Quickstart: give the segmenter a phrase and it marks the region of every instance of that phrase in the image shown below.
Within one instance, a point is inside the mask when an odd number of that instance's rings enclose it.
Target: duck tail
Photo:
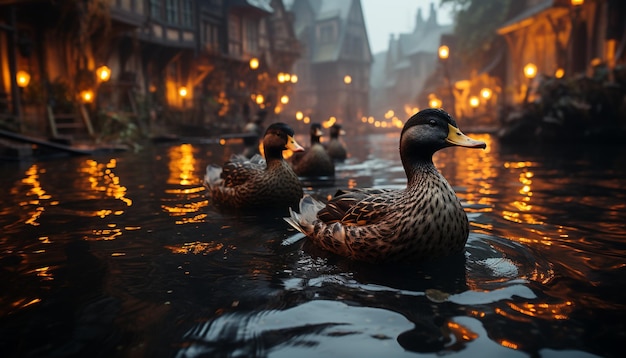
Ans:
[[[317,212],[322,209],[325,205],[306,194],[300,201],[299,206],[299,213],[297,213],[290,208],[289,209],[290,216],[283,219],[297,230],[308,236],[312,232],[314,223],[317,219]]]
[[[207,166],[205,177],[204,180],[205,187],[206,186],[210,189],[211,189],[221,184],[223,180],[221,179],[222,168],[214,165]]]

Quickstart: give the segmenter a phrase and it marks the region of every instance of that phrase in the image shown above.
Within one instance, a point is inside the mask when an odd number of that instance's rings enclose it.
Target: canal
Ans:
[[[228,214],[217,211],[209,201],[202,182],[207,163],[220,163],[242,148],[237,144],[224,145],[196,142],[147,145],[140,153],[117,153],[16,163],[0,163],[0,346],[3,357],[77,356],[220,357],[270,356],[274,357],[357,356],[365,357],[472,356],[621,357],[626,331],[626,147],[601,144],[507,147],[488,134],[472,135],[488,143],[486,151],[452,147],[436,153],[435,163],[457,192],[471,221],[471,231],[464,255],[422,264],[395,266],[359,264],[314,250],[279,217]],[[342,187],[400,188],[407,182],[398,155],[398,133],[346,137],[351,157],[337,168],[336,182],[306,187],[305,191],[323,200]]]

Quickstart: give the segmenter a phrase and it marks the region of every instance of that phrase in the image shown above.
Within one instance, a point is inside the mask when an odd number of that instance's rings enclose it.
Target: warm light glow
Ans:
[[[574,6],[580,6],[584,4],[584,0],[571,0],[571,5]]]
[[[564,77],[565,73],[564,69],[562,68],[558,68],[555,72],[554,76],[556,77],[554,78],[559,78],[559,79]]]
[[[487,100],[491,98],[492,94],[492,90],[488,88],[483,88],[480,93],[482,98],[486,99]]]
[[[336,117],[332,116],[331,115],[328,120],[323,122],[322,125],[325,128],[329,128],[336,123]]]
[[[310,118],[311,117],[307,116],[303,118],[303,122],[306,124],[310,123]]]
[[[469,101],[470,107],[475,108],[477,108],[479,106],[480,102],[479,98],[476,96],[471,96],[469,99]]]
[[[286,104],[289,103],[289,97],[287,95],[283,95],[280,99],[280,101],[282,104]]]
[[[525,77],[529,79],[533,79],[536,76],[537,72],[537,67],[536,65],[532,63],[528,63],[523,69]]]
[[[23,88],[27,86],[28,86],[31,77],[29,73],[25,71],[21,70],[17,72],[16,77],[17,84],[18,86]]]
[[[291,82],[295,84],[296,83],[298,82],[298,76],[294,74],[292,75],[291,76]]]
[[[445,45],[443,45],[439,47],[438,51],[438,55],[440,59],[445,60],[449,57],[449,47]]]
[[[432,108],[441,108],[442,106],[442,101],[438,98],[434,97],[429,100],[429,106]]]
[[[277,79],[279,83],[284,83],[286,81],[285,76],[285,74],[281,72],[279,74],[278,72]]]
[[[89,103],[93,102],[94,96],[94,92],[91,90],[84,90],[80,92],[80,96],[81,100],[85,103]]]
[[[304,116],[303,113],[304,112],[298,111],[297,111],[295,115],[297,120],[302,120]]]
[[[186,87],[180,87],[178,92],[180,96],[184,98],[188,95],[188,91]]]
[[[250,69],[255,70],[259,68],[259,60],[256,58],[251,58],[249,62],[249,65]]]
[[[260,104],[264,103],[264,96],[261,94],[257,94],[255,98],[255,102],[258,104]]]
[[[284,76],[284,81],[286,82],[290,82],[291,78],[291,74],[287,73],[285,73]]]
[[[343,80],[345,84],[350,84],[352,81],[352,77],[350,75],[346,75]]]
[[[100,81],[105,82],[109,80],[111,75],[111,70],[108,66],[104,65],[99,67],[96,70],[96,74],[99,80],[102,80]]]

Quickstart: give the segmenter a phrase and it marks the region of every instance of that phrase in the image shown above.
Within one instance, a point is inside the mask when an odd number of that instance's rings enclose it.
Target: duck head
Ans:
[[[333,138],[337,138],[341,135],[345,135],[346,133],[342,128],[342,126],[338,124],[335,124],[331,126],[330,131],[330,137]]]
[[[412,116],[405,124],[401,132],[400,145],[400,154],[404,165],[411,164],[417,162],[432,162],[432,155],[437,151],[444,148],[452,146],[460,146],[470,148],[486,148],[486,142],[473,139],[462,133],[455,121],[448,113],[440,109],[429,108],[421,111]]]
[[[318,143],[320,143],[320,139],[323,135],[322,128],[321,124],[317,123],[312,123],[310,129],[310,136],[311,144]]]
[[[303,147],[298,144],[294,138],[295,133],[293,129],[284,123],[277,122],[270,125],[266,131],[263,140],[263,146],[266,159],[277,158],[282,158],[282,152],[288,149],[295,152],[304,151]]]

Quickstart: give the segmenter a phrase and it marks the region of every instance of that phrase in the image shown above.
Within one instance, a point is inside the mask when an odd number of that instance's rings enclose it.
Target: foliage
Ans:
[[[455,25],[456,49],[464,63],[474,65],[469,67],[479,67],[478,64],[488,63],[488,59],[497,43],[498,39],[497,29],[502,26],[519,7],[522,1],[502,0],[441,0],[442,5],[452,6],[455,17]]]
[[[98,142],[113,143],[120,143],[128,145],[136,151],[141,148],[139,142],[141,138],[141,134],[138,127],[134,122],[132,117],[124,113],[115,111],[102,111],[98,113],[97,132],[96,130]]]
[[[613,137],[618,137],[624,134],[623,126],[626,114],[622,108],[626,95],[625,87],[608,81],[608,72],[605,66],[600,66],[595,69],[593,77],[556,78],[550,77],[543,77],[537,89],[537,100],[526,104],[521,108],[510,113],[504,121],[501,137],[509,141],[520,141],[524,142],[535,141],[562,141],[586,139],[607,139]],[[620,69],[617,69],[616,77],[620,76]]]

